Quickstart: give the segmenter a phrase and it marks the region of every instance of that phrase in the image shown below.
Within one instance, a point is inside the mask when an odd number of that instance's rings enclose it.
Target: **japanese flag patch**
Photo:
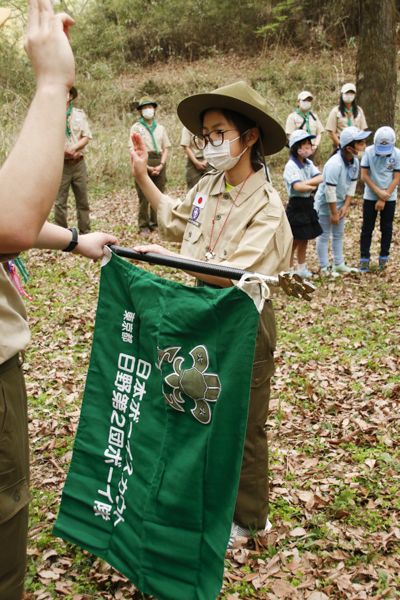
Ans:
[[[193,205],[198,207],[200,208],[204,208],[206,204],[208,198],[209,197],[205,195],[200,193],[197,193],[193,202]]]

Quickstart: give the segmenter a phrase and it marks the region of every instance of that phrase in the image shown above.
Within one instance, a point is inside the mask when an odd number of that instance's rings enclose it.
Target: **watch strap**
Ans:
[[[65,252],[71,252],[77,246],[78,242],[78,233],[76,229],[77,228],[69,227],[68,230],[72,232],[72,239],[70,243],[66,248],[61,251]]]

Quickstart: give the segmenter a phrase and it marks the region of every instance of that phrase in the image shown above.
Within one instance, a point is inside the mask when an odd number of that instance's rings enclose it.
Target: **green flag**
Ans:
[[[152,275],[114,255],[102,269],[94,339],[77,435],[71,465],[63,493],[60,511],[53,533],[82,547],[104,559],[133,582],[142,591],[162,600],[215,600],[221,588],[224,568],[224,558],[234,511],[244,446],[253,359],[259,315],[252,299],[237,287],[227,289],[193,288]]]

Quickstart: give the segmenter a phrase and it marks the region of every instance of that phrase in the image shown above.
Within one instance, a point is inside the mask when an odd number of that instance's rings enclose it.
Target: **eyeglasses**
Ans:
[[[231,131],[240,131],[237,129],[232,129],[230,130],[214,130],[209,133],[210,134],[196,135],[193,136],[194,143],[199,150],[203,150],[207,145],[210,141],[211,146],[218,147],[222,145],[224,141],[224,133]]]

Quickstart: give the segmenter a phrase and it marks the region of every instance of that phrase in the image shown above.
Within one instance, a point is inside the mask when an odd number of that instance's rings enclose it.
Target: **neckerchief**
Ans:
[[[311,130],[310,128],[309,121],[310,111],[308,110],[305,116],[298,107],[296,110],[296,111],[297,114],[301,115],[304,119],[306,124],[307,130],[308,133],[311,134]]]
[[[347,113],[348,117],[348,126],[352,126],[351,118],[350,115],[351,115],[353,111],[352,107],[351,109],[347,109],[347,107],[345,107],[345,112]]]
[[[73,107],[72,102],[70,102],[70,105],[66,114],[66,134],[67,138],[71,138],[71,131],[69,125],[69,117],[71,114]]]
[[[139,122],[140,123],[148,130],[151,136],[155,150],[156,153],[158,153],[158,149],[156,143],[153,133],[153,132],[157,126],[157,123],[153,117],[151,128],[148,125],[144,118],[142,117]]]

